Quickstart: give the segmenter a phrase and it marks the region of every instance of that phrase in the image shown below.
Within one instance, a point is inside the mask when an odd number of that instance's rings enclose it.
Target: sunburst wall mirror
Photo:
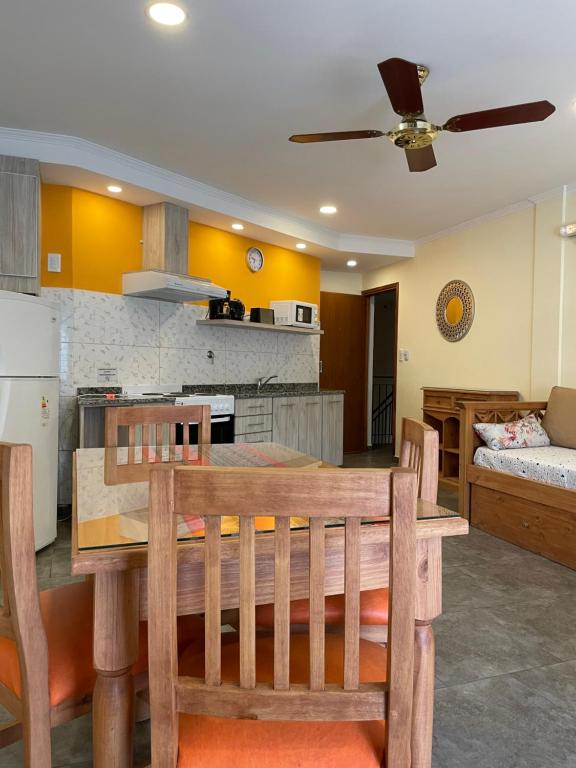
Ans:
[[[436,320],[439,331],[445,340],[452,342],[456,342],[464,338],[469,331],[473,322],[475,309],[474,296],[469,285],[462,280],[453,280],[446,284],[438,296],[436,307]]]

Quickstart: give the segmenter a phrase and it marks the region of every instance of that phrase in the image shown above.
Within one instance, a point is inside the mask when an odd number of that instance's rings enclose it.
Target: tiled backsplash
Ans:
[[[196,320],[205,318],[206,307],[170,303],[74,289],[43,288],[42,294],[59,305],[61,313],[60,374],[60,468],[59,503],[68,503],[70,496],[70,453],[77,446],[76,391],[78,387],[100,386],[98,368],[117,369],[117,385],[233,384],[255,382],[258,377],[277,375],[279,382],[319,382],[319,337],[244,329],[224,329],[196,325]]]

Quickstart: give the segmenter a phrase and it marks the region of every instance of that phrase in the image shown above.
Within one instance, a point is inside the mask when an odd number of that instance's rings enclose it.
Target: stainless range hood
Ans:
[[[227,290],[215,285],[208,279],[188,275],[188,209],[169,203],[162,203],[143,207],[143,236],[142,271],[123,273],[123,295],[179,303],[227,297]]]
[[[227,294],[226,290],[215,285],[211,281],[200,278],[166,272],[159,270],[146,270],[123,274],[123,294],[127,296],[152,299],[170,302],[185,302],[205,300],[213,298],[225,298]]]

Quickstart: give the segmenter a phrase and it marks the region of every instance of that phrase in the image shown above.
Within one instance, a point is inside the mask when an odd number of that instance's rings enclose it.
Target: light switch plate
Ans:
[[[61,273],[61,253],[48,253],[47,269],[49,273],[50,272]]]

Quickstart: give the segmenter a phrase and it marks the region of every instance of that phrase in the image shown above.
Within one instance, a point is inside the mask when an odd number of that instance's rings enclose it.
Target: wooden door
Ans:
[[[366,299],[362,296],[326,292],[322,292],[320,300],[320,317],[324,335],[320,337],[320,355],[321,363],[320,386],[324,389],[345,389],[344,410],[344,451],[352,452],[365,450],[367,445],[366,405],[367,387],[367,308]]]
[[[299,404],[299,445],[298,450],[310,456],[321,458],[322,454],[322,402],[324,398],[321,396],[308,396],[298,398]]]
[[[273,407],[273,441],[279,443],[295,450],[299,449],[299,436],[298,397],[281,397],[274,398]]]
[[[344,413],[344,395],[324,395],[322,399],[322,460],[338,466],[343,463],[343,441],[342,437],[343,433]]]

